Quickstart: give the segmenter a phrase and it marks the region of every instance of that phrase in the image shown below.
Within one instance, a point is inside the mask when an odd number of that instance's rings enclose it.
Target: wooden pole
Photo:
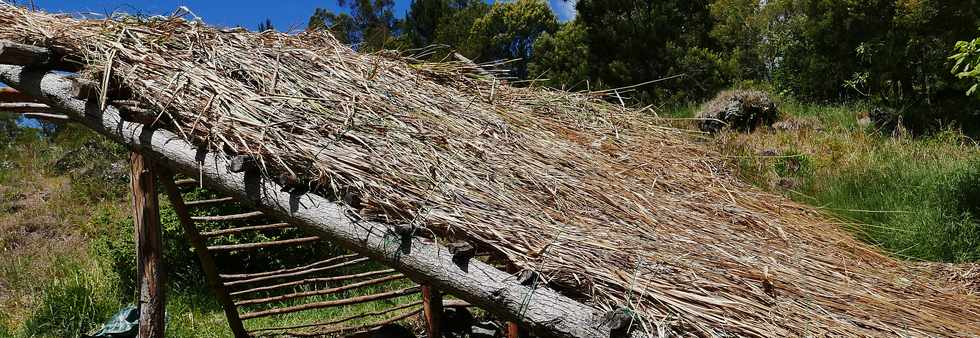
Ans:
[[[234,303],[219,279],[217,269],[212,256],[207,250],[205,241],[192,221],[190,215],[176,184],[174,183],[173,174],[166,170],[160,178],[165,187],[169,200],[177,215],[186,236],[198,257],[210,288],[223,308],[230,328],[236,338],[245,338],[249,336],[242,323]]]
[[[441,291],[432,286],[427,284],[422,286],[422,294],[424,315],[426,320],[426,332],[428,338],[442,338],[442,324],[443,304]]]
[[[521,334],[519,325],[515,322],[507,322],[507,333],[506,337],[509,338],[521,338]]]
[[[164,290],[165,278],[164,267],[162,261],[162,234],[160,224],[156,185],[155,181],[156,177],[152,163],[137,152],[131,152],[131,183],[136,243],[137,248],[138,300],[138,306],[140,314],[139,336],[146,338],[163,338],[165,329],[165,295]]]

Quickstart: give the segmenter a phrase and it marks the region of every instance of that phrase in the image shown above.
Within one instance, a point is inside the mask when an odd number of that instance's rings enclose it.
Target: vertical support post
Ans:
[[[521,336],[521,331],[519,325],[515,322],[507,322],[507,333],[506,337],[509,338],[520,338]]]
[[[214,260],[207,248],[206,243],[194,223],[174,180],[173,173],[163,170],[161,174],[161,181],[165,188],[169,200],[177,215],[185,235],[191,244],[200,262],[210,288],[223,308],[231,331],[236,338],[245,338],[249,336],[243,325],[236,307],[220,280]]]
[[[443,299],[440,291],[430,285],[426,284],[421,286],[423,301],[423,309],[426,321],[426,330],[428,338],[442,338],[441,324],[443,311]]]
[[[139,336],[145,338],[163,338],[165,330],[165,296],[164,292],[165,276],[164,267],[162,261],[162,233],[160,224],[159,209],[153,164],[142,155],[136,152],[132,152],[130,161],[131,167],[130,173],[136,242],[137,250],[138,306],[140,315]]]

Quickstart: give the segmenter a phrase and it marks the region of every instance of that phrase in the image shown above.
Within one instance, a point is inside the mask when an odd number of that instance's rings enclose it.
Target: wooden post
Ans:
[[[164,338],[165,324],[165,305],[164,282],[165,275],[162,259],[162,241],[156,185],[155,181],[156,177],[152,164],[142,155],[136,152],[131,152],[131,183],[137,251],[138,304],[140,315],[139,336],[145,338]]]
[[[194,224],[182,197],[174,180],[174,175],[168,170],[161,172],[161,181],[164,186],[171,204],[175,212],[187,238],[198,257],[210,288],[223,308],[231,331],[236,338],[245,338],[249,336],[243,325],[233,301],[220,281],[217,269],[213,258],[207,248],[206,242]]]
[[[506,337],[509,338],[521,338],[521,331],[519,325],[515,322],[507,322],[507,332]]]
[[[442,333],[441,329],[442,327],[443,301],[441,292],[433,286],[427,284],[422,286],[423,308],[426,321],[426,330],[428,338],[442,338]]]

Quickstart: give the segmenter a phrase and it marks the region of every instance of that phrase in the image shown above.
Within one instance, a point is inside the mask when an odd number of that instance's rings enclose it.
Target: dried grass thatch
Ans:
[[[605,310],[625,306],[640,314],[645,329],[665,335],[720,336],[980,336],[980,300],[974,293],[954,288],[961,284],[920,277],[915,269],[855,240],[836,222],[788,200],[762,192],[734,179],[717,155],[682,132],[663,127],[646,114],[597,101],[598,94],[577,94],[506,86],[493,78],[476,76],[462,64],[423,64],[387,53],[359,54],[325,34],[225,31],[177,18],[98,20],[79,20],[0,5],[0,39],[47,46],[83,61],[86,75],[99,80],[108,69],[115,86],[129,90],[135,99],[163,114],[162,125],[198,145],[258,157],[269,174],[288,172],[319,181],[332,191],[359,194],[362,216],[386,222],[418,222],[444,237],[464,237],[492,248],[518,266],[541,272],[555,287]]]

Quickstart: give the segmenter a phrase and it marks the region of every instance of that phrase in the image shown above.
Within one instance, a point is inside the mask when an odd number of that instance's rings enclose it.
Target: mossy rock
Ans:
[[[778,120],[779,112],[775,102],[765,93],[760,91],[738,90],[722,91],[713,99],[705,104],[697,115],[700,120],[698,127],[702,132],[715,133],[727,129],[745,132],[750,132],[761,126],[770,125]]]

